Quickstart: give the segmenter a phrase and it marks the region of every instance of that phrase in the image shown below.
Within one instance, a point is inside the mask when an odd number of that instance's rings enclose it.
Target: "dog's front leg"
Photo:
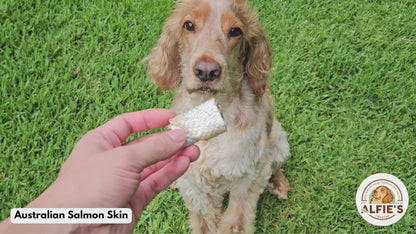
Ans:
[[[200,192],[187,190],[187,193],[181,191],[182,196],[189,211],[189,220],[192,233],[216,233],[217,231],[218,223],[221,215],[223,196],[218,194],[212,194]]]
[[[207,213],[205,214],[199,211],[194,210],[190,210],[190,215],[189,219],[190,223],[190,226],[192,230],[192,233],[196,234],[203,233],[216,233],[217,228],[217,224],[219,220],[220,214],[220,210],[216,210],[211,213]]]
[[[230,191],[228,207],[221,218],[218,233],[254,233],[254,224],[256,211],[256,207],[258,199],[260,195],[263,190],[263,186],[257,183],[253,182],[251,186],[247,189],[234,189]]]

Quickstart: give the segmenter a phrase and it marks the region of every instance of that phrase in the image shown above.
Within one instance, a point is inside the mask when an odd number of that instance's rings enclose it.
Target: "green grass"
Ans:
[[[265,0],[252,2],[265,27],[272,46],[274,65],[270,76],[277,117],[289,134],[292,156],[284,166],[285,172],[293,187],[288,200],[280,201],[266,192],[262,194],[257,211],[256,232],[261,233],[334,233],[416,232],[416,168],[416,3],[412,1],[327,1],[300,1]],[[140,63],[158,39],[162,25],[172,8],[172,1],[56,1],[19,1],[5,0],[0,3],[0,219],[7,218],[12,207],[23,207],[52,183],[74,144],[83,134],[121,113],[155,107],[168,107],[173,97],[172,93],[163,93],[147,82],[145,69]],[[374,172],[390,173],[400,178],[408,188],[410,203],[405,216],[396,224],[386,227],[373,226],[362,219],[355,208],[355,192],[362,181]],[[147,207],[135,232],[189,232],[186,207],[177,192],[166,190]]]

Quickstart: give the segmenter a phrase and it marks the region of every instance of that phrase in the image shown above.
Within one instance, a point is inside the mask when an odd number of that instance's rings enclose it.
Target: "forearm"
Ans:
[[[80,225],[76,224],[16,224],[11,222],[11,217],[9,217],[0,224],[0,233],[69,233],[78,232]],[[46,190],[36,199],[26,206],[26,208],[65,208],[69,206],[72,202],[64,196],[60,196],[60,192],[58,187],[54,183]]]

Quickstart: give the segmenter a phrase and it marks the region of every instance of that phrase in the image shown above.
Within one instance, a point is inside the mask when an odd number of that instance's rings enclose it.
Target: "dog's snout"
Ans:
[[[208,81],[212,81],[220,77],[222,70],[220,64],[212,60],[207,60],[209,61],[203,60],[199,60],[201,61],[196,62],[193,68],[194,73],[197,78],[204,82]]]

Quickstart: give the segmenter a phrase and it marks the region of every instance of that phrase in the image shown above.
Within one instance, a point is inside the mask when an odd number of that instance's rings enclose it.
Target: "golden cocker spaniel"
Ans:
[[[213,97],[221,106],[224,119],[227,125],[227,132],[207,141],[201,141],[197,143],[201,151],[200,157],[178,181],[177,185],[190,213],[190,225],[194,233],[230,233],[234,232],[253,233],[256,210],[256,206],[259,196],[266,187],[280,198],[285,200],[290,187],[288,182],[279,167],[289,155],[289,147],[285,132],[274,116],[273,104],[269,92],[268,74],[271,68],[271,49],[263,28],[260,24],[257,16],[245,0],[184,0],[179,2],[173,13],[167,20],[157,44],[146,59],[150,79],[163,89],[176,89],[176,94],[171,109],[177,113],[182,113]],[[229,202],[227,207],[223,209],[223,197],[229,192]]]
[[[370,204],[390,204],[391,201],[393,201],[393,196],[388,188],[384,186],[378,186],[374,191],[372,195],[373,197],[370,202]]]

